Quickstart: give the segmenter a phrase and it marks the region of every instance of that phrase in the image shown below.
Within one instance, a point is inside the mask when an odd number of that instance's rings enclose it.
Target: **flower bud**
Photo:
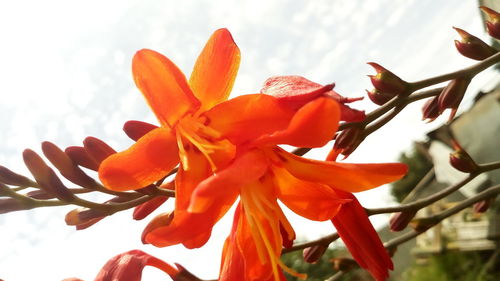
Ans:
[[[447,85],[439,95],[438,99],[439,111],[441,114],[445,109],[450,108],[451,110],[450,116],[448,122],[452,121],[457,111],[459,105],[463,98],[467,88],[470,82],[470,78],[461,77],[453,80]]]
[[[380,91],[376,89],[374,89],[371,91],[366,90],[368,96],[371,101],[376,104],[382,106],[396,96],[396,95],[389,93],[385,93]]]
[[[143,219],[154,211],[165,202],[167,201],[168,197],[164,196],[158,196],[146,202],[139,205],[134,208],[133,217],[134,220],[141,220]]]
[[[18,211],[30,209],[26,204],[18,200],[11,198],[2,198],[4,199],[0,199],[0,214],[3,214]],[[0,186],[0,191],[3,187],[1,184]]]
[[[304,261],[308,263],[314,264],[318,262],[321,258],[328,248],[328,245],[320,244],[319,245],[315,245],[304,249],[303,254]]]
[[[394,232],[398,232],[404,230],[408,224],[413,218],[415,216],[416,212],[412,210],[408,211],[405,211],[396,213],[392,215],[389,222],[390,228],[390,230]]]
[[[428,120],[425,122],[429,123],[433,121],[438,117],[440,116],[438,98],[439,100],[438,96],[435,96],[435,97],[428,99],[422,108],[422,116],[423,116],[422,120]]]
[[[335,139],[334,146],[327,157],[327,161],[335,161],[339,154],[344,155],[344,159],[348,157],[358,146],[362,141],[364,137],[362,135],[363,130],[357,127],[350,127],[340,132]]]
[[[130,120],[125,123],[123,127],[124,132],[132,139],[136,141],[150,131],[158,127],[152,124],[147,123],[142,121]]]
[[[488,19],[486,22],[487,32],[488,30],[489,35],[499,40],[500,40],[500,13],[497,12],[487,7],[481,5],[480,9],[487,15]]]
[[[3,183],[9,185],[27,187],[31,187],[36,186],[36,183],[34,182],[30,179],[22,175],[16,173],[5,167],[0,165],[0,183]]]
[[[46,141],[42,143],[42,150],[44,154],[51,163],[58,169],[62,176],[74,183],[83,187],[91,188],[95,188],[97,184],[94,179],[86,174],[72,161],[70,157],[54,144]]]
[[[406,91],[408,87],[408,83],[403,80],[393,73],[378,64],[373,62],[367,63],[374,68],[377,73],[376,75],[369,75],[369,76],[374,87],[381,92],[389,94],[398,95],[402,94]]]
[[[98,209],[93,209],[80,207],[72,210],[66,214],[65,219],[66,224],[69,225],[76,226],[76,229],[79,230],[85,229],[93,225],[111,214],[110,212],[105,211]],[[122,197],[116,196],[101,205],[105,205],[108,203],[120,203],[128,201],[129,199]]]
[[[161,227],[167,226],[170,224],[174,217],[174,213],[175,212],[171,211],[169,212],[161,213],[152,219],[145,228],[141,236],[141,240],[143,244],[150,244],[147,240],[147,235],[151,232]]]
[[[26,166],[42,189],[46,191],[55,195],[55,197],[63,201],[71,201],[75,198],[73,193],[63,184],[59,178],[51,168],[44,162],[40,156],[30,149],[26,149],[23,153],[23,158]]]
[[[360,266],[355,262],[355,260],[348,258],[334,258],[330,260],[333,264],[334,269],[338,271],[348,272]]]
[[[493,203],[495,201],[495,197],[493,198],[489,198],[478,202],[473,205],[473,208],[474,212],[479,213],[485,213]]]
[[[73,162],[80,166],[96,171],[98,170],[98,168],[99,164],[95,161],[85,149],[85,148],[77,146],[70,146],[65,149],[65,152]]]
[[[66,224],[71,226],[75,226],[98,218],[102,219],[107,215],[102,211],[86,208],[80,207],[82,208],[77,208],[72,210],[66,214],[65,219]]]
[[[467,173],[472,173],[478,170],[478,166],[466,151],[454,140],[452,140],[453,146],[455,150],[454,152],[450,153],[450,162],[451,166],[460,171]]]
[[[478,60],[483,60],[497,53],[497,51],[480,39],[459,28],[453,27],[458,33],[461,37],[461,41],[455,40],[455,45],[460,54],[471,59]]]
[[[27,192],[26,195],[27,196],[35,199],[42,200],[46,200],[55,198],[55,196],[54,195],[43,190],[32,190],[34,191]]]
[[[103,141],[97,138],[93,137],[88,137],[82,142],[84,143],[84,147],[85,149],[92,158],[100,165],[101,162],[105,159],[111,155],[116,153],[116,151]]]

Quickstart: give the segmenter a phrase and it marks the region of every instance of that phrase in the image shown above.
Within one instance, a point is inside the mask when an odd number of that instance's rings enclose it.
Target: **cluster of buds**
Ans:
[[[335,140],[334,146],[327,157],[327,160],[332,161],[336,160],[339,154],[344,155],[344,159],[348,157],[360,144],[364,138],[363,133],[363,129],[358,127],[351,127],[342,131],[336,135]]]
[[[407,92],[409,85],[408,83],[390,71],[376,63],[372,62],[367,63],[374,68],[377,73],[376,75],[369,75],[370,80],[375,88],[371,91],[367,91],[368,96],[372,102],[378,105],[382,105],[386,103],[396,96],[404,94]]]
[[[471,59],[478,60],[483,60],[497,53],[499,51],[494,48],[486,43],[482,40],[475,36],[459,28],[454,27],[460,36],[461,40],[455,40],[455,45],[460,54]],[[495,38],[500,40],[500,13],[497,12],[489,8],[482,6],[481,9],[487,16],[486,27],[489,35]]]
[[[166,201],[169,197],[156,194],[146,201],[144,195],[151,195],[151,187],[159,187],[165,190],[174,190],[173,182],[143,188],[134,193],[114,192],[108,191],[98,182],[87,174],[81,167],[97,172],[102,161],[117,151],[100,139],[93,137],[87,137],[83,142],[83,146],[71,146],[63,150],[51,142],[43,142],[41,146],[43,154],[46,158],[56,169],[58,173],[52,168],[33,150],[27,148],[23,153],[23,158],[26,166],[32,175],[34,180],[14,172],[0,165],[0,193],[7,198],[0,198],[0,213],[5,213],[30,209],[36,207],[40,204],[59,205],[63,204],[88,205],[93,208],[81,207],[77,208],[67,213],[65,220],[68,225],[75,226],[77,230],[86,229],[115,212],[111,207],[121,203],[128,203],[137,199],[137,204],[129,205],[134,208],[133,219],[141,220],[150,214]],[[129,121],[124,125],[124,130],[131,138],[136,140],[149,131],[154,129],[154,125],[137,121]],[[103,203],[95,203],[80,199],[76,194],[96,191],[116,195]],[[68,188],[58,175],[79,187],[80,188]],[[17,192],[31,187],[35,189],[22,194]],[[144,198],[139,201],[140,197]]]
[[[428,122],[432,122],[438,117],[447,109],[452,109],[448,121],[451,122],[455,116],[459,106],[464,96],[471,79],[470,77],[466,77],[464,76],[451,80],[445,88],[441,92],[438,96],[428,99],[422,108],[422,119]]]

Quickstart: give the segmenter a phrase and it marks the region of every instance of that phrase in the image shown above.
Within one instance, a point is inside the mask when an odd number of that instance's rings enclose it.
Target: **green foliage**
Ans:
[[[403,163],[408,164],[409,170],[406,176],[400,180],[395,182],[392,184],[391,193],[398,202],[401,202],[406,196],[425,175],[432,167],[432,164],[418,149],[414,148],[408,153],[402,153],[398,160]]]
[[[430,280],[451,281],[497,281],[500,271],[498,268],[499,262],[493,255],[493,260],[491,260],[491,254],[483,256],[477,252],[450,252],[439,255],[432,256],[425,264],[418,265],[414,265],[406,271],[403,275],[402,281],[426,281]],[[490,272],[492,268],[496,272]]]

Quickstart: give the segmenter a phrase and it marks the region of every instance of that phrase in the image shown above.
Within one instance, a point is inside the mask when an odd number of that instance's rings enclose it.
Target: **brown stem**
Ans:
[[[489,67],[499,62],[500,62],[500,52],[482,61],[464,69],[441,75],[410,83],[410,88],[414,90],[418,90],[423,88],[437,84],[451,80],[458,77],[467,76],[472,77]]]
[[[327,245],[331,243],[339,238],[339,235],[336,233],[334,233],[323,237],[319,239],[297,244],[289,248],[286,248],[282,250],[282,254],[283,254],[303,249],[313,246],[321,244],[323,244]]]

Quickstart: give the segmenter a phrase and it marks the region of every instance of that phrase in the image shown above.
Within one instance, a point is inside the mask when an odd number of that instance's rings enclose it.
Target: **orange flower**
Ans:
[[[133,137],[141,136],[129,149],[109,156],[99,166],[99,178],[107,188],[119,191],[139,189],[163,178],[176,166],[181,162],[176,185],[177,196],[176,200],[177,218],[182,217],[182,210],[188,209],[189,197],[197,183],[228,163],[234,157],[235,147],[219,133],[208,126],[211,120],[204,116],[204,112],[227,99],[233,86],[240,62],[240,53],[228,29],[219,29],[211,36],[197,60],[189,81],[173,62],[164,56],[152,50],[144,49],[137,52],[133,59],[132,69],[135,82],[158,119],[162,127],[151,126],[144,128],[143,123],[138,130],[132,127]],[[199,236],[199,242],[187,246],[198,247],[205,243],[206,239]],[[129,127],[138,124],[130,122]]]
[[[276,144],[289,144],[302,147],[310,147],[323,146],[330,140],[337,129],[340,116],[340,111],[336,101],[327,97],[319,97],[298,109],[289,122],[287,128],[269,133],[267,129],[247,127],[245,122],[248,118],[244,112],[222,123],[214,122],[210,125],[237,146],[236,157],[228,166],[198,183],[191,196],[188,209],[183,213],[183,217],[176,220],[178,209],[175,210],[174,220],[165,224],[165,216],[161,215],[154,219],[146,229],[143,237],[145,241],[157,246],[166,246],[178,243],[191,244],[193,238],[210,235],[205,229],[210,229],[215,220],[209,218],[220,217],[239,196],[240,201],[232,232],[226,243],[220,280],[234,280],[232,276],[244,276],[244,280],[280,280],[282,276],[281,269],[296,274],[281,263],[280,258],[283,240],[292,240],[295,236],[294,231],[278,204],[278,200],[296,213],[311,220],[324,221],[335,217],[342,205],[351,202],[352,198],[342,193],[363,191],[398,179],[406,173],[406,166],[398,163],[382,164],[349,164],[305,159],[284,151]],[[246,96],[219,105],[207,112],[206,116],[215,117],[234,108],[250,97]],[[255,116],[276,113],[265,110]],[[204,219],[193,219],[197,214]],[[263,101],[271,97],[261,96]]]
[[[166,57],[152,50],[144,49],[137,52],[133,59],[132,68],[135,82],[160,122],[161,126],[150,131],[142,137],[131,147],[127,150],[108,157],[99,167],[99,177],[106,187],[115,190],[126,190],[137,189],[148,185],[162,178],[181,161],[187,171],[190,164],[187,160],[187,150],[195,150],[202,153],[210,163],[212,170],[216,170],[216,164],[221,161],[228,161],[234,152],[234,147],[227,140],[217,140],[221,135],[207,127],[208,120],[200,115],[206,110],[227,99],[232,88],[240,62],[240,53],[229,32],[225,29],[220,29],[215,32],[207,43],[196,63],[189,82],[178,68]],[[216,151],[219,159],[212,158]]]
[[[281,269],[289,270],[279,260],[284,235],[286,242],[295,238],[293,229],[278,204],[279,200],[296,213],[309,219],[321,221],[329,220],[338,213],[342,205],[351,202],[352,198],[345,198],[337,191],[354,192],[363,191],[400,178],[406,171],[406,166],[399,164],[349,164],[310,160],[290,154],[276,145],[285,144],[301,147],[321,147],[331,140],[337,129],[341,112],[338,103],[326,94],[303,100],[296,95],[293,107],[276,97],[260,94],[242,96],[226,101],[234,80],[239,62],[239,52],[228,31],[222,28],[213,34],[197,61],[189,83],[173,63],[165,57],[151,50],[140,50],[133,59],[134,79],[159,120],[162,127],[152,128],[128,150],[112,155],[102,162],[99,168],[99,177],[106,187],[116,190],[129,190],[144,187],[162,178],[180,162],[180,166],[175,181],[176,200],[174,212],[161,214],[152,220],[143,233],[143,241],[161,247],[182,243],[189,248],[201,247],[208,240],[212,227],[228,210],[239,196],[240,202],[232,232],[224,251],[221,280],[236,280],[231,277],[240,272],[238,280],[278,280],[282,278]]]

